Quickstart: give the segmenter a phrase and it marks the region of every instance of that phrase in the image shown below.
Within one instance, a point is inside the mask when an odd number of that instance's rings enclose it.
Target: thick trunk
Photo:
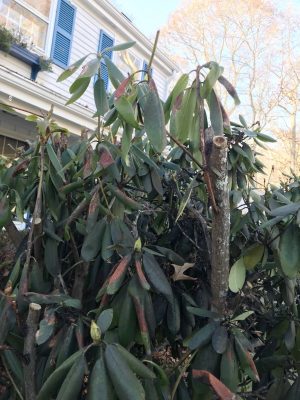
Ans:
[[[212,150],[210,161],[210,172],[214,194],[218,208],[218,211],[213,210],[212,235],[212,268],[211,277],[212,299],[212,307],[221,314],[224,314],[226,307],[226,300],[228,288],[229,268],[229,247],[230,225],[229,189],[228,184],[227,157],[227,141],[225,137],[216,135],[213,139]]]

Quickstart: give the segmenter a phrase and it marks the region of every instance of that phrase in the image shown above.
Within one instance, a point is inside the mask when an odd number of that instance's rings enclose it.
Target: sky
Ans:
[[[156,31],[160,29],[167,22],[169,17],[173,11],[175,11],[181,2],[181,0],[111,0],[115,7],[125,14],[142,33],[151,38],[155,36]]]

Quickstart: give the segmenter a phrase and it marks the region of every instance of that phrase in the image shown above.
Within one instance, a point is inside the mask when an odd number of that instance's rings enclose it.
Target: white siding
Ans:
[[[124,22],[120,26],[120,20],[116,21],[107,14],[107,8],[102,17],[102,8],[99,7],[105,0],[94,2],[98,8],[97,12],[93,12],[93,6],[89,0],[73,0],[72,3],[76,8],[74,31],[70,56],[70,65],[88,53],[96,53],[98,48],[101,29],[114,38],[116,44],[131,40],[136,40],[137,44],[130,50],[140,61],[140,69],[142,68],[143,60],[149,60],[151,52],[151,47],[150,43],[146,44],[139,43],[139,33],[132,25],[128,25],[129,22],[123,18]],[[37,77],[36,83],[40,88],[45,88],[45,92],[57,97],[62,105],[70,96],[68,89],[80,71],[75,74],[63,82],[57,82],[57,78],[64,70],[53,63],[53,72],[40,72]],[[153,77],[156,83],[160,95],[162,99],[166,99],[166,91],[168,83],[173,72],[171,67],[161,56],[156,55],[153,65],[154,72]],[[27,79],[30,79],[31,67],[9,55],[5,55],[0,50],[0,65],[3,66]],[[64,110],[70,109],[80,117],[80,107],[84,116],[93,115],[95,108],[93,98],[93,87],[92,82],[86,92],[76,103],[79,107],[72,105]],[[52,0],[54,1],[52,8],[48,39],[52,41],[52,34],[56,12],[55,8],[56,0]],[[32,98],[27,100],[29,104],[35,105],[35,94],[33,91]],[[52,44],[48,43],[46,47],[48,55],[50,55]],[[116,16],[116,10],[112,9],[111,14]],[[21,98],[22,89],[20,86],[20,100]],[[109,86],[109,91],[114,90]],[[70,110],[70,120],[72,114]],[[124,71],[125,76],[127,71]],[[78,122],[75,123],[79,126]]]

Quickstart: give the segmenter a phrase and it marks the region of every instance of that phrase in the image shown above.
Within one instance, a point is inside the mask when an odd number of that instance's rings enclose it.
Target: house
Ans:
[[[91,118],[95,110],[92,84],[84,95],[74,104],[68,106],[64,105],[70,96],[68,89],[74,79],[74,76],[58,84],[57,79],[66,67],[89,53],[94,53],[108,46],[129,41],[136,41],[136,45],[124,52],[109,54],[116,64],[125,75],[134,69],[141,70],[146,67],[151,54],[152,44],[131,22],[125,15],[120,12],[107,0],[0,0],[0,25],[19,35],[21,42],[25,41],[28,45],[27,49],[14,45],[8,55],[0,50],[0,102],[18,108],[18,116],[13,116],[6,111],[0,111],[0,154],[10,154],[17,145],[27,139],[32,140],[35,136],[35,129],[32,123],[24,119],[25,111],[36,113],[49,110],[51,105],[54,104],[54,116],[57,122],[75,135],[79,135],[83,127],[94,130],[96,121]],[[172,78],[176,66],[158,49],[153,64],[153,76],[161,98],[165,99],[169,82]],[[52,59],[52,72],[39,70],[40,57]],[[107,91],[112,92],[105,69],[103,67],[103,77],[106,82]]]

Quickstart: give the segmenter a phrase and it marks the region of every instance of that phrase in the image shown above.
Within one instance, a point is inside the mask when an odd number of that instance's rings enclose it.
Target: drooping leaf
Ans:
[[[150,142],[153,147],[158,153],[162,152],[166,145],[165,121],[162,103],[158,95],[157,89],[154,80],[151,78],[149,82],[149,89],[145,97],[145,101],[142,103],[142,107],[144,118],[144,125],[146,133]]]
[[[120,287],[125,277],[127,270],[128,267],[131,260],[131,254],[124,256],[118,263],[116,267],[114,272],[109,279],[107,289],[107,294],[111,294],[111,295],[116,293]]]
[[[219,79],[223,72],[223,67],[220,67],[218,63],[214,62],[210,62],[205,65],[205,66],[209,68],[210,70],[205,79],[202,86],[200,88],[200,93],[202,98],[205,99],[208,97],[217,81]]]
[[[238,387],[239,379],[239,369],[235,351],[233,346],[232,341],[230,341],[225,352],[222,356],[220,368],[220,379],[228,388],[234,392],[236,392]]]
[[[296,203],[291,203],[271,210],[270,215],[273,216],[284,216],[292,215],[296,213],[300,210],[300,202],[294,202]]]
[[[233,99],[234,99],[235,105],[239,105],[240,104],[240,100],[238,96],[237,92],[233,85],[222,75],[218,78],[218,81],[222,84]]]
[[[101,399],[106,400],[115,400],[116,396],[113,389],[112,383],[109,377],[107,369],[104,362],[103,358],[101,357],[95,363],[89,378],[89,382],[87,400],[99,400],[99,394],[101,394]]]
[[[108,56],[104,55],[103,58],[105,62],[110,80],[115,89],[117,89],[121,83],[125,78],[121,71],[119,69],[111,60]]]
[[[217,354],[222,354],[226,351],[228,343],[228,335],[227,330],[225,327],[221,325],[222,326],[218,326],[215,330],[212,337],[212,345]]]
[[[166,277],[161,268],[152,254],[145,252],[143,255],[143,266],[148,280],[151,284],[157,291],[165,296],[169,302],[172,302],[173,295],[171,287]]]
[[[209,105],[210,115],[211,124],[215,136],[223,136],[224,131],[223,124],[223,119],[221,107],[220,105],[220,101],[216,94],[214,90],[212,89],[207,99],[208,105]]]
[[[120,115],[124,121],[136,129],[139,129],[139,125],[135,117],[134,110],[131,104],[125,96],[123,95],[116,99],[114,102],[115,107]]]
[[[83,383],[83,379],[85,370],[85,359],[83,353],[76,361],[71,368],[62,384],[57,396],[56,400],[73,400],[78,397]]]
[[[124,358],[116,347],[112,345],[107,345],[104,355],[105,357],[105,363],[109,372],[109,375],[112,382],[115,390],[119,398],[123,400],[145,400],[145,393],[143,388],[140,382],[134,374],[126,362]]]
[[[98,221],[87,235],[84,240],[81,251],[81,256],[84,260],[88,262],[95,258],[101,249],[102,241],[102,236],[103,236],[106,224],[104,220],[103,219],[99,221]]]
[[[37,400],[42,400],[49,399],[55,397],[63,382],[66,375],[72,366],[76,365],[77,361],[83,357],[83,350],[79,350],[66,360],[57,368],[53,372],[44,383],[37,396]]]
[[[122,346],[118,344],[114,344],[111,346],[115,346],[118,351],[124,359],[130,368],[135,374],[141,378],[149,379],[153,379],[156,377],[154,373],[147,367],[138,359],[134,356]]]
[[[94,98],[97,111],[96,114],[98,116],[104,116],[108,110],[109,108],[105,86],[104,80],[102,78],[98,78],[95,83],[94,86]]]
[[[66,105],[68,105],[73,103],[76,101],[84,94],[88,87],[90,82],[91,78],[80,78],[74,82],[78,84],[75,86],[74,84],[73,89],[72,95],[70,98],[66,103]]]
[[[57,173],[61,178],[64,183],[66,183],[65,176],[63,170],[63,168],[60,162],[57,157],[56,153],[55,153],[52,145],[48,142],[46,145],[46,147],[47,153],[52,164]]]

